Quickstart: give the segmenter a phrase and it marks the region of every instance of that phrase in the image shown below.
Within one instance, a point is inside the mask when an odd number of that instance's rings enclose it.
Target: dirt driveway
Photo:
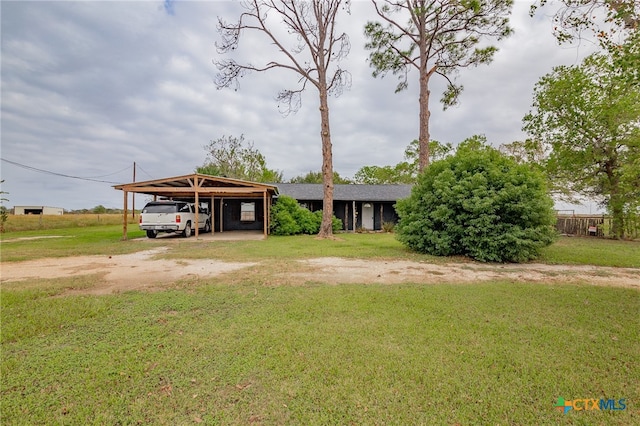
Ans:
[[[287,266],[287,272],[265,272],[273,275],[273,282],[299,284],[307,282],[382,284],[411,283],[467,283],[494,280],[504,280],[520,282],[569,283],[584,283],[640,289],[640,268],[621,268],[586,266],[531,264],[505,264],[457,263],[435,264],[407,261],[385,261],[324,257],[302,260],[291,260]],[[108,256],[86,256],[38,260],[1,264],[0,283],[16,283],[30,279],[45,279],[91,275],[98,277],[91,287],[77,292],[88,294],[108,294],[131,290],[157,290],[181,280],[214,277],[229,273],[261,273],[260,263],[253,262],[239,263],[225,262],[213,259],[197,260],[170,260],[156,258],[169,248],[157,247],[132,254]]]

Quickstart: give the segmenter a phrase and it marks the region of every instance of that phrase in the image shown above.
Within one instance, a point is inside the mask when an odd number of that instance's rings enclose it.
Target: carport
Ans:
[[[198,211],[201,202],[210,203],[212,222],[217,218],[219,223],[212,224],[212,233],[218,228],[219,232],[223,232],[225,220],[224,215],[225,200],[234,200],[261,201],[262,207],[262,228],[264,236],[268,236],[270,211],[273,196],[278,195],[278,190],[276,186],[272,185],[222,177],[213,176],[195,173],[188,175],[124,184],[113,186],[117,190],[122,190],[124,202],[123,213],[123,239],[127,240],[128,193],[139,193],[153,196],[155,202],[158,198],[194,202],[196,211],[195,235],[198,236],[199,228],[197,221]]]

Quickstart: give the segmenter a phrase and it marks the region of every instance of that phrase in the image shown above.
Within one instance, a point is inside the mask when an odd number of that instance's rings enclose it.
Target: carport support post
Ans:
[[[127,231],[128,201],[128,192],[125,190],[123,190],[124,196],[123,220],[123,236],[122,240],[127,240]]]
[[[265,238],[267,237],[268,225],[268,212],[267,214],[268,209],[267,204],[267,191],[266,188],[263,192],[263,234]]]
[[[220,201],[220,223],[219,221],[220,233],[224,232],[223,231],[223,214],[224,210],[223,199],[221,196]]]
[[[210,218],[209,222],[211,225],[211,235],[215,234],[216,232],[216,207],[215,198],[212,194],[211,199],[211,220]]]
[[[196,192],[195,190],[195,237],[198,238],[199,234],[199,192],[197,188],[197,176],[195,179]]]

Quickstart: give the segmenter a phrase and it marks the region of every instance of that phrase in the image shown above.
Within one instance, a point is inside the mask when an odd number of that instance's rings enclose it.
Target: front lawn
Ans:
[[[132,225],[128,233],[129,241],[122,241],[122,226],[116,225],[99,226],[2,233],[1,258],[2,262],[77,255],[109,255],[129,253],[168,244],[171,248],[166,257],[175,258],[212,258],[231,261],[258,261],[272,259],[295,259],[315,257],[331,257],[397,259],[444,263],[470,261],[462,257],[437,257],[412,252],[398,241],[393,233],[337,233],[335,239],[323,240],[307,235],[281,237],[269,236],[266,240],[238,241],[218,241],[175,238],[169,244],[162,239],[151,241],[144,237],[144,232]],[[621,241],[593,238],[561,237],[557,242],[543,250],[541,256],[533,262],[556,264],[574,264],[640,268],[640,241]]]
[[[52,280],[22,291],[17,285],[2,291],[2,362],[1,401],[2,424],[450,424],[638,424],[640,393],[640,296],[636,290],[572,285],[537,285],[500,282],[468,285],[323,285],[266,287],[249,281],[231,286],[220,282],[181,282],[172,290],[156,293],[128,293],[103,297],[55,296],[67,286],[82,286],[80,282]],[[583,398],[626,398],[627,410],[617,412],[599,411],[560,413],[554,407],[559,396],[568,400]]]
[[[158,293],[129,292],[104,296],[75,295],[67,290],[90,288],[100,277],[89,275],[69,278],[2,283],[0,298],[1,342],[0,421],[3,425],[42,424],[438,424],[640,424],[640,291],[633,289],[571,284],[519,283],[500,281],[469,284],[369,284],[329,285],[320,281],[294,285],[241,271],[214,278],[183,280]],[[460,258],[437,258],[411,253],[390,234],[339,234],[335,240],[317,240],[313,236],[271,237],[264,241],[150,240],[142,238],[121,242],[121,226],[108,226],[8,233],[2,236],[2,262],[86,254],[112,255],[167,245],[167,256],[177,258],[200,257],[234,261],[263,261],[263,274],[285,273],[290,259],[328,256],[433,262],[467,262]],[[543,252],[542,262],[640,267],[640,243],[564,237]],[[563,414],[554,408],[558,399],[625,399],[627,409],[620,411],[575,411]]]

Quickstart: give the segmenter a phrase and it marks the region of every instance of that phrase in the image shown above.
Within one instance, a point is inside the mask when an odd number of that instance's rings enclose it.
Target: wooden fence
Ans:
[[[556,228],[561,235],[590,236],[605,237],[605,221],[606,217],[603,215],[594,216],[584,215],[574,215],[568,216],[560,215],[557,217]]]
[[[556,228],[559,233],[563,235],[582,236],[611,237],[612,224],[612,220],[611,216],[605,215],[597,215],[563,214],[559,211],[557,217]],[[634,215],[627,215],[624,219],[624,239],[640,239],[640,216]]]

